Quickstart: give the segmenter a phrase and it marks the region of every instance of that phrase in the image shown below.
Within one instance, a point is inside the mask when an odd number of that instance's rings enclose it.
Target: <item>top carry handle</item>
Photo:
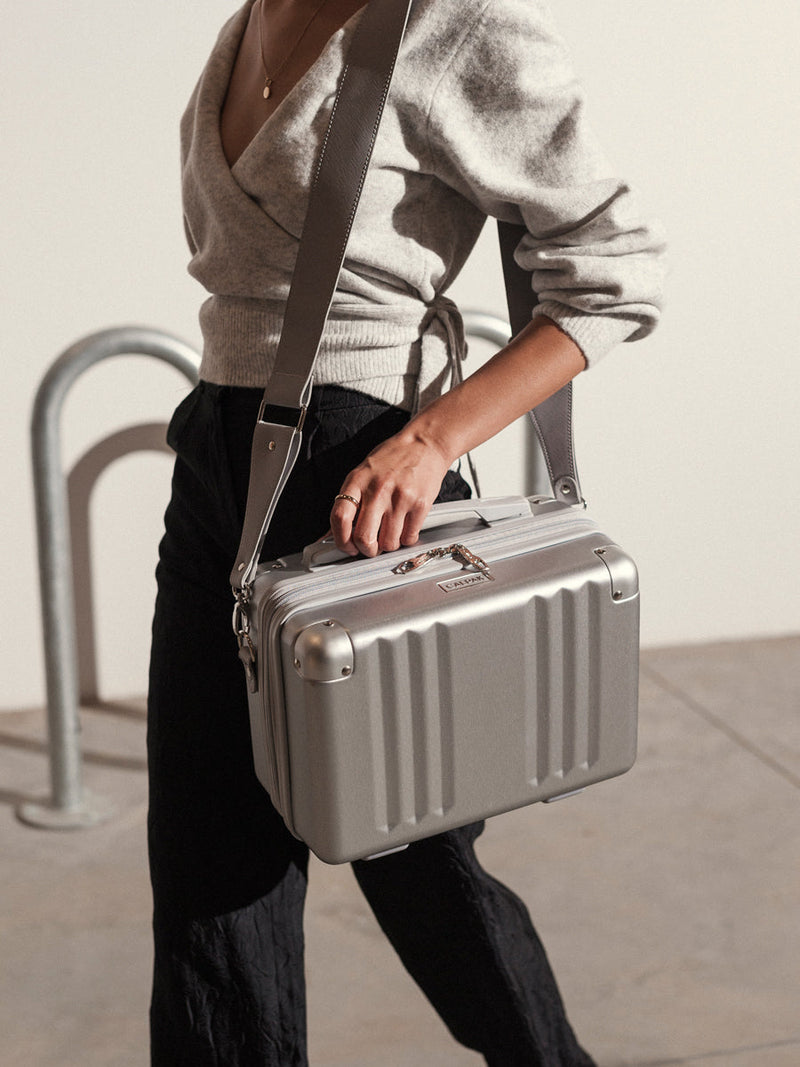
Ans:
[[[412,0],[369,0],[361,15],[349,49],[311,189],[274,368],[263,398],[253,436],[248,494],[241,539],[230,580],[237,603],[233,623],[241,642],[247,636],[246,606],[261,550],[276,505],[299,453],[306,410],[310,398],[314,365],[335,290],[408,18]],[[572,446],[571,383],[529,413],[537,431],[555,497],[574,503],[582,503]],[[535,299],[528,274],[513,261],[513,251],[525,228],[498,222],[511,326],[515,334],[529,321]]]

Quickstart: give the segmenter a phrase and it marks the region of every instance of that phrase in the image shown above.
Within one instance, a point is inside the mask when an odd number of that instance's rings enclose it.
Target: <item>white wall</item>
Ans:
[[[797,267],[800,228],[797,207],[799,73],[792,51],[800,33],[800,9],[794,0],[773,0],[768,10],[751,0],[593,0],[552,0],[590,97],[596,126],[618,168],[640,188],[644,204],[663,219],[671,237],[673,269],[667,313],[660,331],[646,341],[621,348],[578,384],[579,469],[593,515],[637,557],[643,578],[643,639],[648,645],[784,633],[800,629],[800,570],[794,562],[800,526],[793,462],[798,450]],[[196,310],[201,294],[187,277],[179,205],[177,122],[206,52],[233,3],[141,1],[125,8],[91,0],[43,1],[5,13],[1,89],[3,163],[2,246],[3,458],[3,610],[0,619],[0,709],[34,705],[44,700],[27,421],[38,382],[54,355],[79,336],[103,327],[135,321],[166,328],[197,344]],[[106,471],[96,490],[92,513],[102,688],[107,697],[144,690],[155,547],[169,480],[168,458],[150,455],[127,458]],[[186,387],[175,372],[140,359],[120,359],[93,370],[75,387],[65,408],[64,433],[67,466],[93,442],[125,424],[167,417]],[[503,310],[499,278],[486,286],[495,251],[488,236],[454,292],[463,304]],[[485,491],[505,491],[510,445],[506,439],[483,461]]]

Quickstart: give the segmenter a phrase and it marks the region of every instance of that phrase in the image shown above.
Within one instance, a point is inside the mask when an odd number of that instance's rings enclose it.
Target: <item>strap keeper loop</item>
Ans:
[[[307,412],[307,406],[303,405],[299,407],[289,407],[267,402],[266,399],[262,399],[257,421],[260,423],[291,427],[300,432],[304,425]]]

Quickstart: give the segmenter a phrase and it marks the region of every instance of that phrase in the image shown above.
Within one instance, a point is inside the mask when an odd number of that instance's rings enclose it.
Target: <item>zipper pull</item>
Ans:
[[[464,545],[459,543],[451,546],[452,558],[464,566],[471,566],[484,574],[491,579],[493,577],[490,573],[487,563]]]
[[[493,579],[486,562],[462,544],[457,543],[447,546],[434,548],[402,563],[395,567],[392,572],[398,574],[406,574],[419,568],[432,559],[450,556],[463,566],[472,566],[489,578]]]
[[[425,552],[417,556],[407,560],[392,569],[392,573],[399,574],[405,574],[422,566],[437,555],[437,550],[433,549]]]

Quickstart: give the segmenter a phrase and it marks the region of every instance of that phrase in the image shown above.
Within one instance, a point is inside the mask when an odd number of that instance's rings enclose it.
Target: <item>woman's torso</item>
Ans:
[[[527,226],[516,256],[540,294],[539,308],[577,341],[590,362],[630,335],[644,336],[657,321],[660,242],[637,213],[626,183],[613,176],[584,123],[580,90],[544,0],[414,0],[315,369],[316,382],[354,387],[403,408],[435,397],[445,385],[453,358],[464,351],[459,319],[444,294],[462,268],[488,215]],[[351,39],[362,15],[356,0],[328,0],[303,40],[275,79],[274,96],[262,97],[264,67],[283,60],[266,49],[262,65],[256,20],[261,0],[248,0],[222,30],[185,113],[181,126],[185,225],[192,256],[189,271],[211,294],[201,310],[204,349],[201,376],[219,384],[265,387],[271,373],[315,171]],[[306,21],[322,0],[303,0]],[[265,0],[273,13],[290,0]]]
[[[275,80],[273,96],[263,100],[264,73],[258,35],[259,0],[249,0],[223,28],[189,104],[182,123],[184,217],[192,256],[189,271],[212,294],[199,313],[204,341],[201,377],[222,384],[264,387],[271,372],[307,204],[307,196],[348,49],[363,7],[354,0],[328,0],[335,23],[354,12],[326,38],[331,22],[312,38],[315,18],[297,52]],[[438,13],[437,0],[420,0],[414,4],[315,369],[315,381],[358,389],[408,410],[440,393],[463,346],[462,327],[452,304],[440,295],[464,262],[483,225],[485,214],[430,172],[426,115],[443,70],[465,33],[464,14],[468,8],[473,21],[487,0],[465,0],[459,15]],[[263,106],[254,112],[247,95],[254,93]]]

